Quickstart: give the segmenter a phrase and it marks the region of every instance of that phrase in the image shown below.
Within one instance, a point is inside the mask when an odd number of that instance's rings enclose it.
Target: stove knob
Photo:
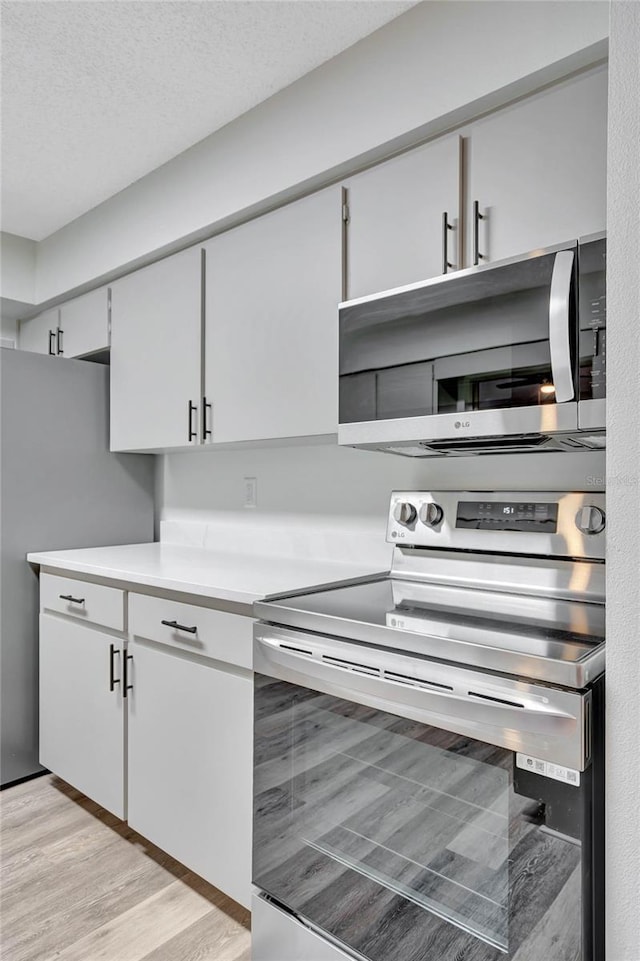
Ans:
[[[394,509],[393,515],[396,521],[404,526],[408,526],[415,521],[417,514],[415,507],[410,502],[398,502]]]
[[[420,507],[419,516],[421,522],[427,526],[434,527],[439,524],[443,517],[443,509],[437,504],[432,502],[430,503],[424,504]]]
[[[576,525],[581,532],[588,535],[597,534],[603,531],[605,527],[605,513],[601,508],[591,505],[587,505],[579,510],[576,515]]]

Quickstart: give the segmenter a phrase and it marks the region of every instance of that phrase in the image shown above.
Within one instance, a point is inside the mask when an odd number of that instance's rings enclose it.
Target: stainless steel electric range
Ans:
[[[395,492],[391,498],[387,536],[395,546],[390,574],[269,599],[256,605],[255,641],[254,879],[253,961],[500,961],[603,961],[603,727],[605,506],[603,494],[531,492]]]

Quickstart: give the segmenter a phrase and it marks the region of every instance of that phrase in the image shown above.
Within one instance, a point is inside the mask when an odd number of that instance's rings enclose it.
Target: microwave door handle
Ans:
[[[556,254],[552,273],[549,302],[549,337],[552,380],[555,387],[555,399],[557,403],[571,401],[575,396],[570,336],[571,305],[570,300],[574,258],[574,252],[565,250]]]

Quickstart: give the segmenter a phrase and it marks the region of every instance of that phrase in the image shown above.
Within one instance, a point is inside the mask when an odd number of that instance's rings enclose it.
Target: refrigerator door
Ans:
[[[1,480],[0,516],[1,536],[0,586],[1,750],[1,780],[4,785],[42,770],[38,762],[38,575],[25,561],[26,552],[152,541],[154,460],[146,455],[111,455],[108,442],[109,368],[102,365],[4,348],[0,350]]]

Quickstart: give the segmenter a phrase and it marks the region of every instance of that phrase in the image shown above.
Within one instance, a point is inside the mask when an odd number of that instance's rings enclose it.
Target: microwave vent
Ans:
[[[525,436],[505,437],[499,436],[480,438],[473,438],[449,441],[424,442],[422,446],[434,451],[448,453],[477,451],[482,452],[489,450],[493,452],[520,450],[528,450],[545,445],[551,439],[545,435],[527,435]]]
[[[550,436],[537,434],[510,437],[496,436],[481,438],[469,438],[457,440],[439,441],[424,441],[417,444],[395,445],[387,445],[377,448],[382,452],[391,453],[411,457],[446,456],[461,456],[473,454],[517,453],[535,450],[558,449]]]

